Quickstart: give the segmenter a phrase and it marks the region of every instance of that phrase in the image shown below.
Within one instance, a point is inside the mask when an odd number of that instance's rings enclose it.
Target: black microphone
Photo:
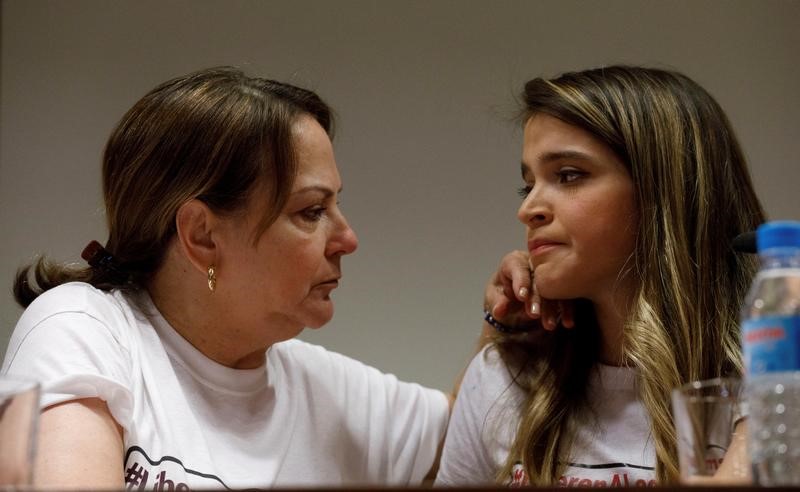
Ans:
[[[746,253],[757,253],[756,231],[749,231],[736,236],[732,241],[732,246],[735,251]]]

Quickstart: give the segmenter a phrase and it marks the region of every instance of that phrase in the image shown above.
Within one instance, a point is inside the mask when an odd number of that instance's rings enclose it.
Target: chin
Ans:
[[[308,328],[314,329],[318,329],[328,323],[332,319],[333,315],[333,310],[332,308],[324,312],[312,313],[307,317],[306,326]]]
[[[304,327],[314,329],[320,328],[332,320],[334,312],[334,304],[329,296],[321,297],[315,297],[309,296],[301,302],[295,305],[293,310],[295,319],[302,323]]]

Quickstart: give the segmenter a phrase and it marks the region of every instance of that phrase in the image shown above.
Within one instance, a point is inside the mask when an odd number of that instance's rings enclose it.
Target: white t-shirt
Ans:
[[[136,295],[114,291],[107,293],[81,283],[69,283],[44,293],[23,313],[12,336],[1,371],[32,377],[43,383],[42,408],[65,401],[96,396],[106,401],[113,417],[124,430],[125,467],[122,471],[127,489],[143,490],[299,486],[378,484],[405,485],[419,483],[431,467],[448,419],[448,401],[442,392],[403,382],[344,356],[295,339],[274,345],[268,350],[265,367],[247,370],[230,369],[207,358],[170,327],[144,292]]]
[[[592,413],[577,423],[575,441],[568,457],[561,459],[569,465],[557,485],[568,487],[655,486],[655,455],[648,416],[635,391],[635,371],[629,368],[598,365],[590,377],[588,397]],[[435,485],[454,486],[495,483],[497,474],[505,463],[519,424],[519,411],[526,395],[513,381],[508,369],[495,349],[487,347],[473,359],[465,374],[454,408]],[[525,485],[527,481],[522,464],[517,464],[510,477],[503,477],[502,482],[512,486]]]

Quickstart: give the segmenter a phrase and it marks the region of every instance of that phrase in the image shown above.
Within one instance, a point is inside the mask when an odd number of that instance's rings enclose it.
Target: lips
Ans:
[[[339,282],[340,277],[336,277],[319,283],[319,284],[316,285],[318,286],[337,287]]]
[[[555,248],[564,244],[564,243],[559,242],[547,239],[533,239],[528,241],[528,249],[531,256],[535,256],[543,254],[548,252]]]

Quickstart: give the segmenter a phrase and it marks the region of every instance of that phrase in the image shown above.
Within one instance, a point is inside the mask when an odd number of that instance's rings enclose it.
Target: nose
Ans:
[[[552,222],[553,216],[552,210],[546,200],[541,197],[541,193],[534,188],[526,197],[520,206],[517,213],[518,220],[528,227],[533,228]]]
[[[353,253],[358,248],[358,239],[353,229],[352,229],[343,214],[336,221],[335,229],[328,243],[328,247],[326,253],[327,256],[338,255],[345,255]]]

